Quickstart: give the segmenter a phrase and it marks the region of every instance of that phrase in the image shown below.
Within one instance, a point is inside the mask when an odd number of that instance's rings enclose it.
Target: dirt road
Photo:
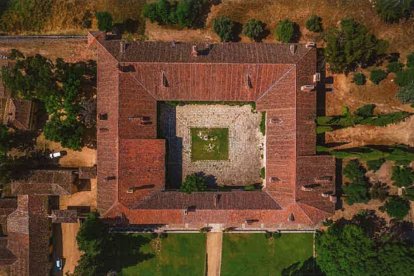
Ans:
[[[221,260],[222,244],[223,234],[222,232],[211,232],[207,233],[207,262],[208,276],[220,276]]]

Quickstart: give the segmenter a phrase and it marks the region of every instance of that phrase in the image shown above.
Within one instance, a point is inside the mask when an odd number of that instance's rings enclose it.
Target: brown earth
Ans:
[[[76,266],[81,255],[81,253],[78,248],[76,240],[76,236],[79,229],[80,225],[79,223],[61,223],[62,235],[62,244],[63,252],[62,257],[64,260],[63,275],[67,275],[67,273],[73,273]]]
[[[221,263],[222,241],[223,237],[223,232],[211,232],[207,233],[207,244],[206,248],[207,254],[207,269],[208,271],[207,276],[218,276],[220,275]]]

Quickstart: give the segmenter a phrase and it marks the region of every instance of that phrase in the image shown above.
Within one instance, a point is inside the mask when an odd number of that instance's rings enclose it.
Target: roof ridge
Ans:
[[[158,100],[151,91],[150,91],[136,78],[133,74],[129,74],[120,72],[119,74],[122,74],[131,75],[133,79],[134,80],[150,95],[154,100],[158,101]],[[118,92],[119,94],[119,91]]]
[[[284,78],[295,68],[296,68],[296,64],[290,64],[292,67],[287,70],[283,75],[272,84],[270,85],[268,89],[255,100],[256,103],[262,98],[267,95],[274,86],[275,86]]]

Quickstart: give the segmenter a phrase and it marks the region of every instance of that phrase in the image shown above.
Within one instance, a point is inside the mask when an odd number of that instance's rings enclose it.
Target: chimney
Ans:
[[[198,52],[197,47],[196,45],[192,45],[191,55],[194,57],[197,57],[198,56]]]
[[[120,53],[123,54],[125,53],[126,49],[126,42],[121,40],[120,43]]]

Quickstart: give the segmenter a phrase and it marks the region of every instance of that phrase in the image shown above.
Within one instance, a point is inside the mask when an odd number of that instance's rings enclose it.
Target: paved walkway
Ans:
[[[207,267],[208,271],[207,276],[220,276],[221,260],[222,244],[223,234],[222,232],[208,232],[207,235]]]

